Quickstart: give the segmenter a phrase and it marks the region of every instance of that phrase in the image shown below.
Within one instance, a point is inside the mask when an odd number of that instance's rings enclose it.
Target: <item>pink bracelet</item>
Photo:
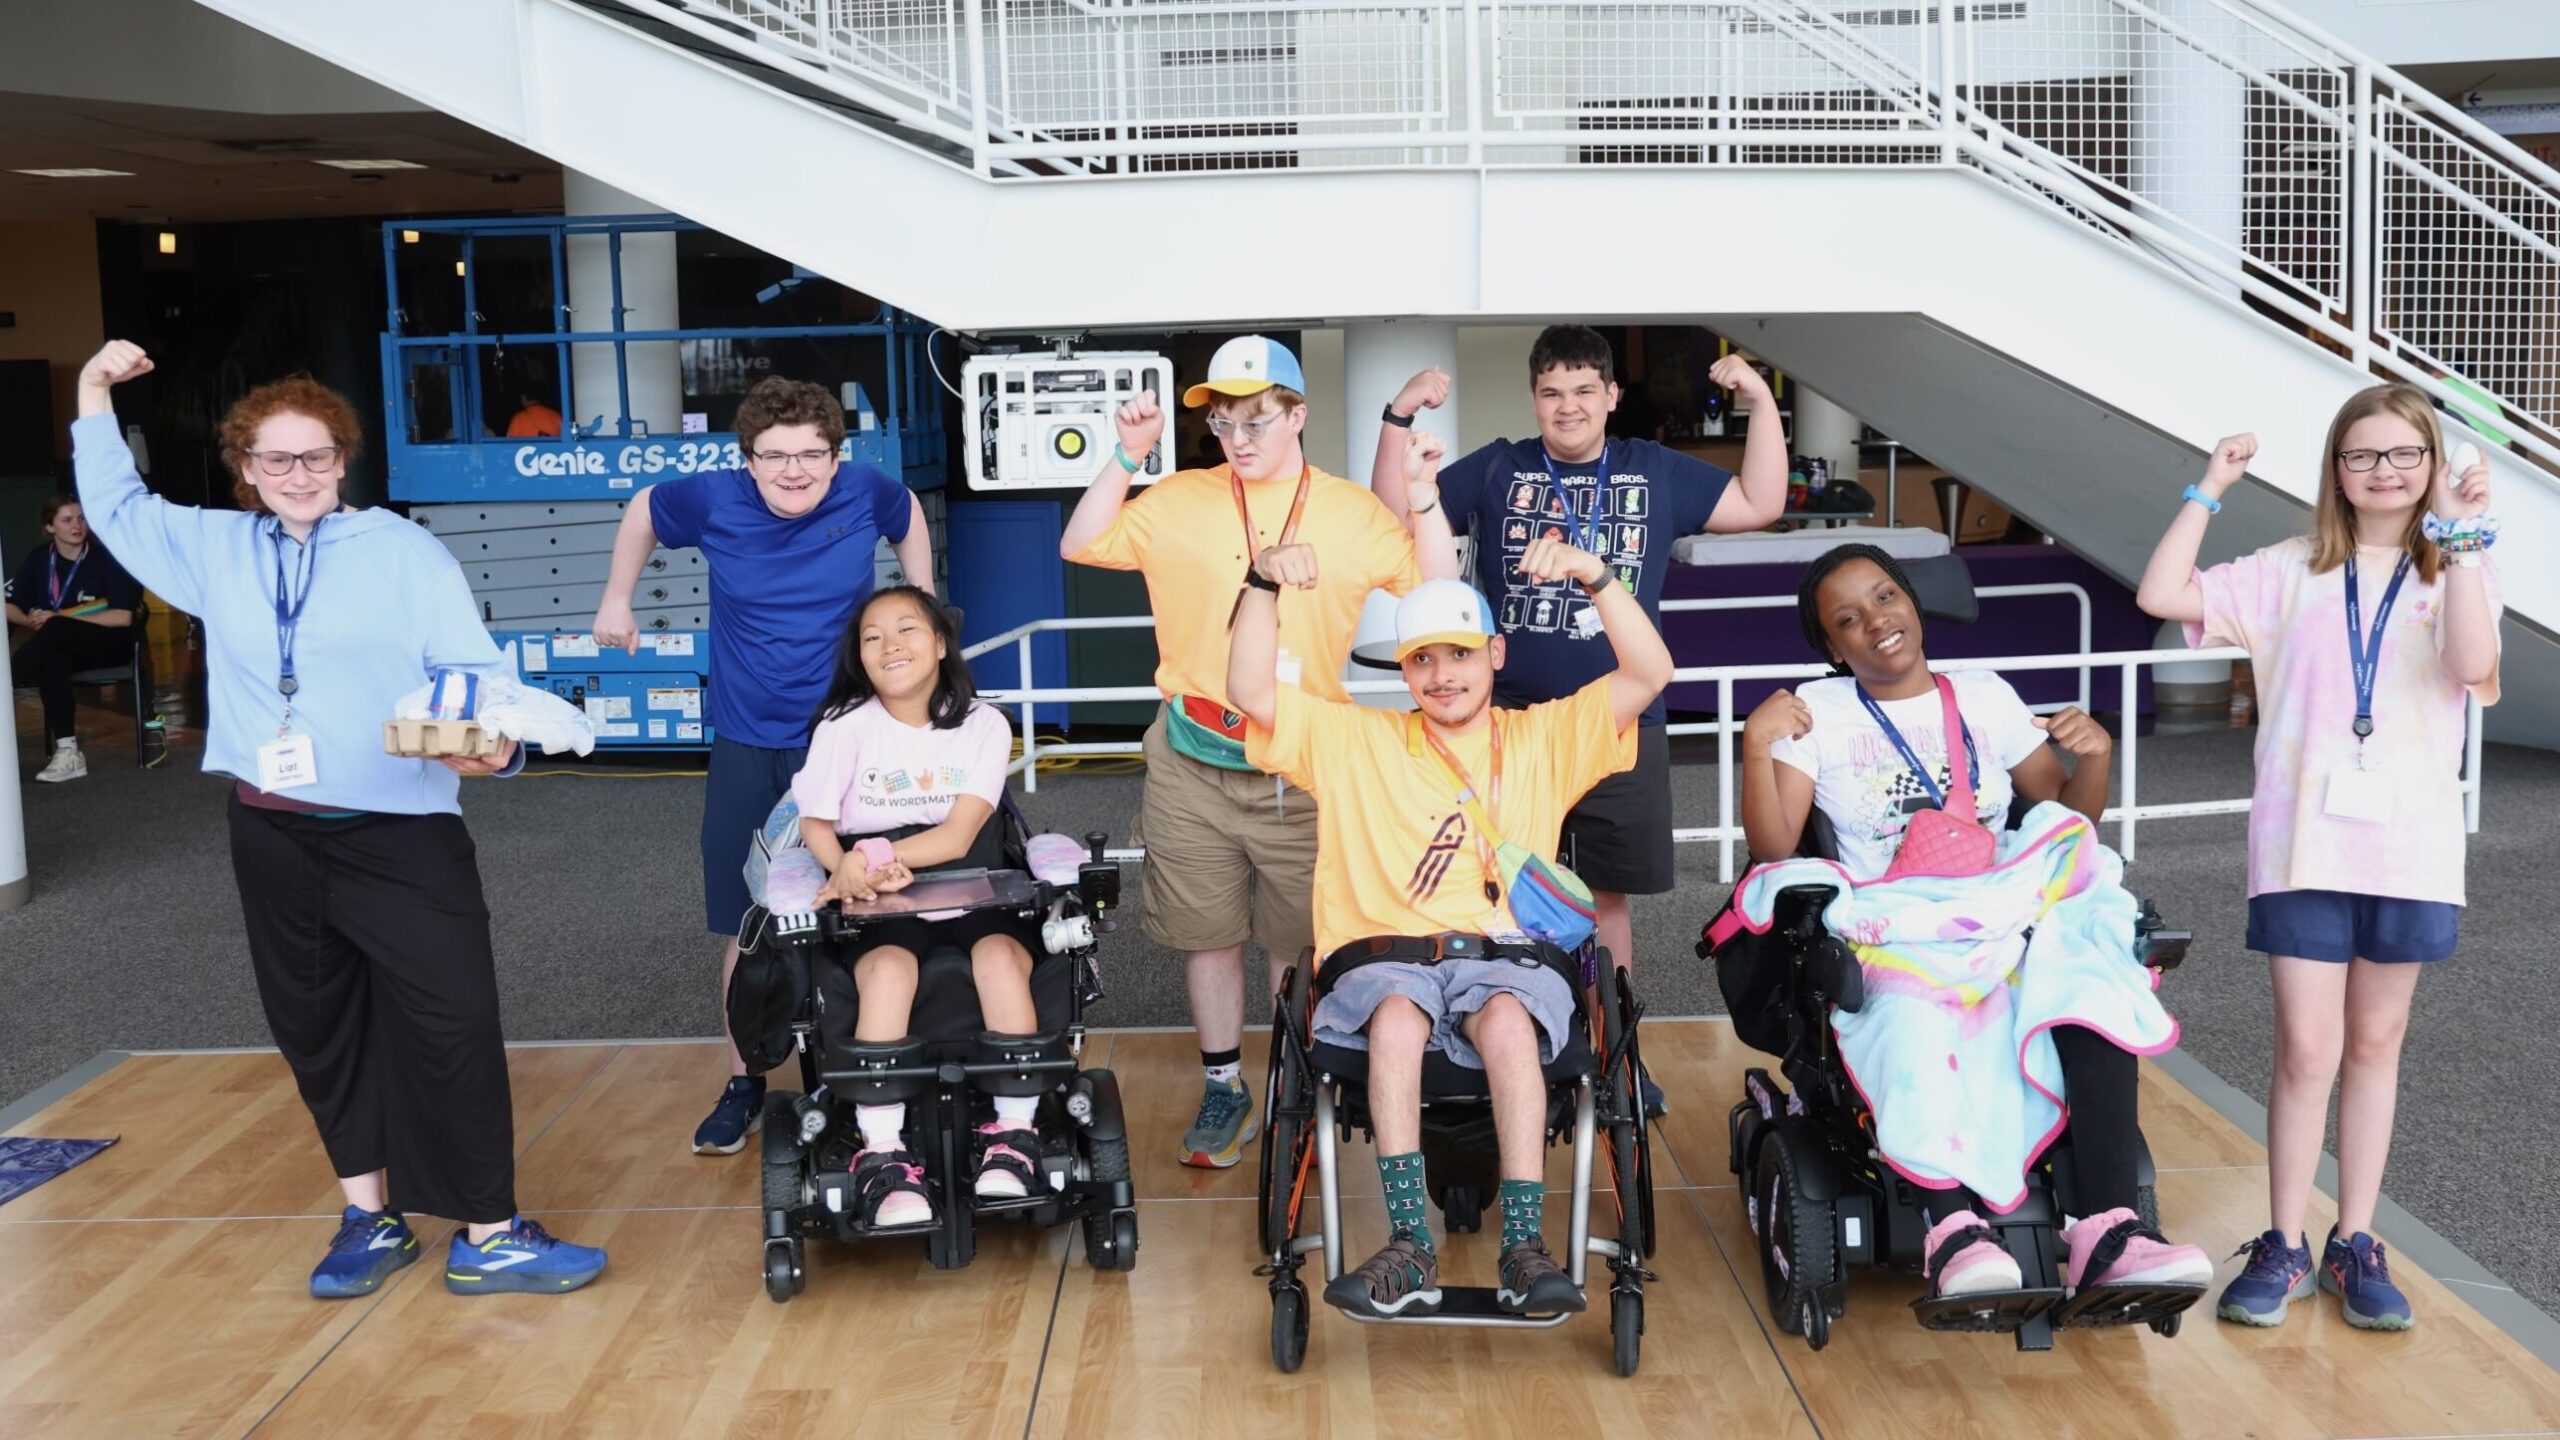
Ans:
[[[870,870],[882,869],[895,862],[894,846],[888,839],[877,836],[869,836],[858,840],[853,847],[855,852],[862,856]]]

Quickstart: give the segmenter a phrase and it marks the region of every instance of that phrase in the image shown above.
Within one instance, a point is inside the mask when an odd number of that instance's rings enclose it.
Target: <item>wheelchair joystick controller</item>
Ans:
[[[1108,917],[1120,902],[1120,870],[1118,865],[1106,859],[1108,837],[1106,831],[1087,831],[1083,838],[1090,856],[1079,868],[1078,888],[1091,914],[1094,930],[1107,933],[1117,930],[1116,922]]]

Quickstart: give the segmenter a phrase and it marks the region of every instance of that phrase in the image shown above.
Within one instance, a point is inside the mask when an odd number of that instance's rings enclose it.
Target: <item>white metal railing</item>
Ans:
[[[1718,720],[1668,727],[1669,734],[1717,736],[1718,821],[1713,826],[1675,827],[1674,843],[1715,843],[1718,847],[1718,879],[1730,883],[1736,876],[1735,847],[1745,840],[1737,809],[1733,740],[1744,720],[1735,715],[1734,688],[1738,682],[1809,679],[1833,673],[1821,663],[1688,667],[1675,671],[1671,684],[1714,684]],[[1036,793],[1042,756],[1132,756],[1143,749],[1139,742],[1096,742],[1044,745],[1037,743],[1036,716],[1040,705],[1161,701],[1154,686],[1076,687],[988,687],[981,698],[1020,709],[1023,751],[1007,772],[1023,774],[1026,792]],[[2090,672],[2108,668],[2119,671],[2118,715],[2137,716],[2139,671],[2159,664],[2247,659],[2247,651],[2236,648],[2088,652],[2080,654],[1956,659],[1932,665],[1934,671],[1987,670],[1999,672],[2078,669],[2086,696]],[[2117,850],[2128,863],[2136,859],[2139,822],[2248,813],[2251,797],[2144,804],[2139,801],[2140,726],[2120,723],[2116,749],[2118,802],[2101,817],[2118,825]],[[1008,645],[1016,647],[1019,676],[1032,675],[1031,642],[1038,635],[1055,631],[1129,628],[1153,623],[1149,616],[1041,619],[964,648],[963,657],[971,660]],[[2478,828],[2482,758],[2482,709],[2475,697],[2468,702],[2461,785],[2467,833]],[[1401,680],[1350,681],[1344,688],[1353,696],[1409,694]],[[1113,851],[1114,858],[1144,859],[1143,848]]]
[[[2452,106],[2264,0],[1976,0],[1960,5],[1875,5],[1872,0],[1644,0],[1638,3],[1514,3],[1510,0],[1274,0],[654,0],[663,18],[839,94],[985,177],[1053,179],[1319,167],[1946,166],[1986,176],[2223,295],[2246,312],[2384,374],[2434,388],[2555,470],[2560,466],[2560,176]]]

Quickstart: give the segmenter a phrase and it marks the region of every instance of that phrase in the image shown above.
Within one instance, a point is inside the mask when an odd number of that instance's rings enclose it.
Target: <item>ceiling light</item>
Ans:
[[[467,276],[467,261],[457,260],[454,266],[455,273],[458,278]]]
[[[420,239],[420,232],[413,229],[405,229],[400,232],[402,244],[417,244]]]
[[[87,167],[69,167],[65,168],[43,168],[19,169],[12,172],[33,177],[63,179],[98,178],[130,178],[134,173],[119,170]]]
[[[369,159],[321,159],[313,163],[346,171],[422,170],[428,167],[404,160],[385,158]]]
[[[159,231],[157,237],[157,252],[165,256],[174,256],[178,250],[178,236],[174,231]]]

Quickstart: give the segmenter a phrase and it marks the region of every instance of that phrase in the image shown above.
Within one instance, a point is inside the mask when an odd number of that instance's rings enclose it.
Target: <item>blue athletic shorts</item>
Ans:
[[[2319,890],[2298,890],[2263,894],[2250,899],[2246,946],[2252,951],[2342,964],[2357,958],[2380,963],[2432,962],[2450,957],[2456,947],[2461,908],[2455,904]]]
[[[701,837],[707,927],[713,935],[728,937],[738,935],[741,919],[753,902],[743,874],[751,838],[761,828],[805,761],[806,748],[774,749],[753,746],[714,735],[705,792]]]
[[[1552,969],[1533,960],[1452,958],[1432,963],[1381,960],[1351,969],[1317,1004],[1311,1025],[1317,1041],[1353,1050],[1369,1047],[1365,1030],[1376,1009],[1392,996],[1406,998],[1433,1020],[1433,1033],[1426,1048],[1443,1052],[1461,1066],[1482,1071],[1484,1063],[1462,1030],[1463,1022],[1499,994],[1510,994],[1526,1009],[1540,1031],[1540,1063],[1555,1061],[1577,1017],[1577,999],[1570,985]]]

